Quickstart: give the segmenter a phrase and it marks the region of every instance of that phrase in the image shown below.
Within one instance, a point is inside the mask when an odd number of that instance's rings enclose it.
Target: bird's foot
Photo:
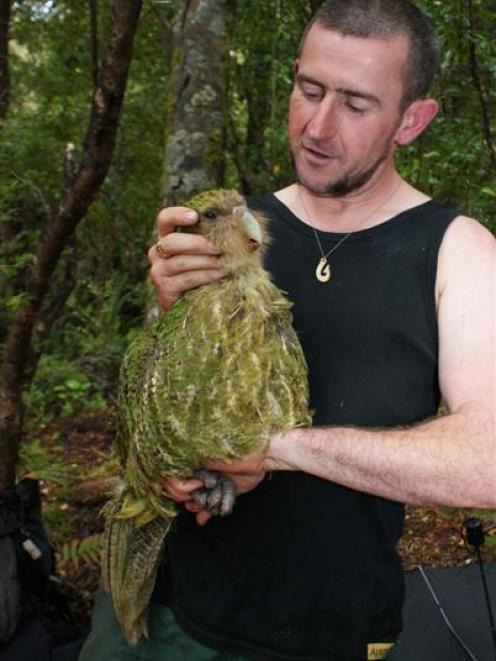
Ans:
[[[194,471],[194,476],[203,481],[205,487],[195,490],[192,494],[194,501],[208,510],[211,514],[223,516],[231,513],[234,507],[237,495],[237,489],[233,480],[223,473],[201,469]]]

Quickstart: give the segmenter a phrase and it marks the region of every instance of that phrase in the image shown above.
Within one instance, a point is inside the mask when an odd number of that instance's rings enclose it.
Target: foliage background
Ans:
[[[126,346],[143,321],[147,297],[147,249],[153,238],[154,216],[160,203],[166,102],[171,52],[171,23],[181,2],[158,3],[148,0],[141,17],[121,123],[111,170],[96,202],[78,228],[76,240],[60,263],[56,277],[62,289],[72,277],[75,285],[48,338],[38,334],[39,365],[27,400],[30,428],[34,430],[41,420],[93,411],[111,412],[119,361]],[[57,200],[62,185],[64,155],[67,143],[80,144],[88,116],[91,91],[91,48],[88,4],[64,0],[25,0],[14,2],[11,25],[10,58],[12,85],[12,98],[8,117],[0,133],[0,343],[19,298],[16,285],[40,235],[43,220]],[[426,135],[399,156],[400,169],[412,184],[478,218],[496,230],[496,198],[494,137],[483,118],[495,105],[496,52],[492,29],[496,22],[496,7],[481,0],[420,0],[420,4],[432,18],[443,42],[442,67],[435,91],[442,111]],[[290,182],[292,174],[286,139],[287,102],[292,80],[292,63],[302,29],[316,4],[303,0],[237,0],[229,3],[229,81],[226,114],[225,185],[242,188],[249,193],[273,190]],[[106,33],[108,0],[99,0],[99,38]]]
[[[79,558],[97,567],[101,524],[93,507],[76,504],[69,488],[84,476],[99,479],[116,469],[108,459],[117,374],[123,351],[143,323],[150,294],[147,284],[147,248],[153,241],[154,218],[164,194],[164,154],[167,100],[173,66],[172,25],[184,0],[145,1],[136,38],[130,74],[112,166],[103,187],[64,254],[55,274],[54,292],[45,304],[55,322],[49,334],[38,324],[34,347],[38,360],[34,380],[26,395],[27,417],[19,471],[43,478],[44,517],[59,553],[59,571],[69,573],[78,590],[81,611],[87,618],[91,595],[98,582],[98,569],[78,566]],[[104,44],[111,0],[14,0],[10,34],[11,102],[7,119],[0,127],[0,349],[11,318],[20,302],[24,271],[42,234],[44,222],[60,197],[64,178],[64,158],[68,144],[81,145],[89,114],[92,89],[92,46],[89,7],[91,1],[98,6],[98,38]],[[496,4],[477,0],[418,0],[435,24],[443,44],[441,69],[435,91],[442,111],[428,132],[398,156],[401,172],[415,186],[477,218],[496,232],[496,166],[494,126],[489,125],[495,105],[496,48],[493,33],[496,17]],[[320,0],[225,0],[229,41],[227,68],[228,82],[224,138],[224,185],[253,193],[276,190],[293,179],[286,138],[286,118],[294,58],[303,28]],[[408,568],[420,562],[443,564],[467,561],[459,530],[466,513],[413,511],[408,514],[402,552]]]

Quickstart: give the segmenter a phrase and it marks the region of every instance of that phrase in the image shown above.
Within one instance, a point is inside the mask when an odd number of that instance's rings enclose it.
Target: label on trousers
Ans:
[[[395,644],[393,643],[369,643],[367,647],[367,661],[372,661],[385,659],[388,653],[391,651]]]

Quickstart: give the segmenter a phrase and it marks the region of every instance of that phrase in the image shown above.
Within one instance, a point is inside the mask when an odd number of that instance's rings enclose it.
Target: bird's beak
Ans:
[[[249,212],[246,206],[238,206],[233,209],[234,214],[240,216],[246,233],[250,242],[254,243],[253,250],[254,250],[261,246],[263,242],[263,235],[261,227],[255,216]]]

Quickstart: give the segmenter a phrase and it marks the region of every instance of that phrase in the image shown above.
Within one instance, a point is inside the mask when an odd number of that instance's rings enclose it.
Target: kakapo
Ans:
[[[273,433],[312,423],[308,403],[307,368],[302,350],[292,325],[291,304],[271,280],[262,263],[263,250],[269,239],[266,218],[248,209],[244,198],[235,191],[213,190],[196,195],[187,205],[198,212],[199,222],[187,230],[203,234],[221,253],[221,264],[227,274],[222,280],[187,291],[164,316],[143,330],[127,351],[122,365],[119,387],[116,447],[122,470],[122,486],[105,508],[106,523],[103,562],[103,580],[127,641],[134,645],[146,631],[147,609],[169,528],[180,508],[163,492],[165,478],[186,478],[210,461],[228,461],[264,449]],[[223,515],[231,508],[221,505]]]

